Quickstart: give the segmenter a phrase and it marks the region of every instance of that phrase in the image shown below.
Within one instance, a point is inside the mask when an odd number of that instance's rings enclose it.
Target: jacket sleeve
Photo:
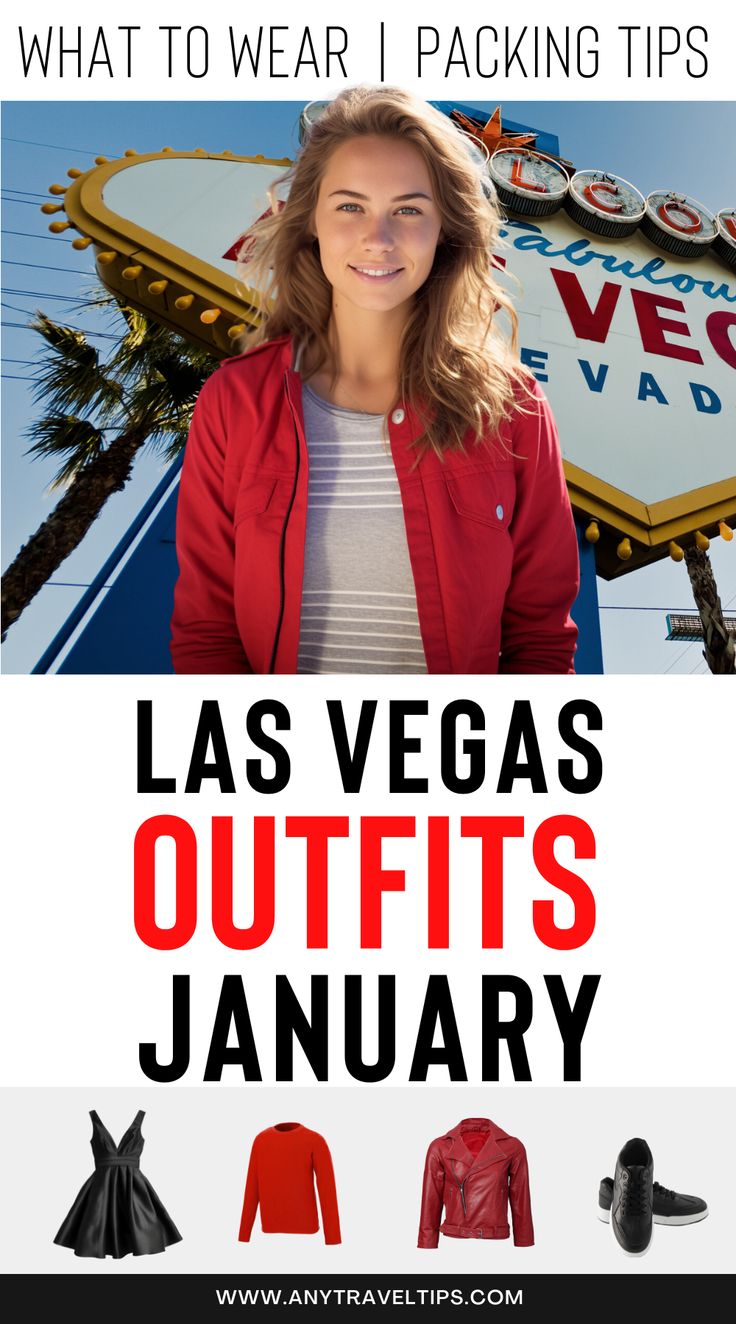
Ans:
[[[418,1249],[433,1249],[438,1247],[440,1226],[444,1199],[444,1189],[445,1179],[444,1166],[433,1142],[427,1153],[424,1171],[418,1241]]]
[[[322,1222],[325,1244],[333,1245],[342,1243],[334,1172],[330,1151],[325,1140],[320,1135],[315,1142],[312,1155],[312,1161],[316,1179],[322,1217]]]
[[[513,542],[513,570],[502,615],[500,673],[572,674],[577,629],[569,614],[578,591],[580,578],[577,538],[565,480],[556,425],[549,405],[539,388],[532,399],[530,413],[519,412],[514,430],[514,447],[523,457],[517,463],[517,498],[510,531]]]
[[[257,1146],[255,1140],[251,1152],[247,1175],[241,1219],[238,1240],[245,1242],[249,1242],[259,1200]]]
[[[223,385],[217,370],[204,384],[196,403],[187,441],[179,488],[176,528],[176,544],[180,575],[175,588],[170,650],[176,673],[246,673],[251,671],[237,628],[234,606],[234,536],[232,519],[225,507],[223,490],[226,437],[226,423],[222,406]]]
[[[512,1160],[509,1177],[509,1196],[513,1225],[513,1235],[515,1247],[534,1246],[534,1232],[532,1219],[527,1156],[523,1145],[519,1142],[518,1152]]]

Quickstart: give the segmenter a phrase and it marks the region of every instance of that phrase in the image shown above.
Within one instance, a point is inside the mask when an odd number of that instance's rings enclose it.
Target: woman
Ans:
[[[268,286],[257,346],[227,361],[208,380],[197,401],[182,473],[177,525],[179,568],[172,625],[172,655],[177,672],[571,673],[576,631],[568,613],[579,586],[577,547],[554,424],[547,401],[517,359],[515,310],[493,274],[499,217],[468,139],[442,114],[400,89],[358,87],[341,93],[318,118],[287,177],[289,197],[248,233],[248,281]],[[499,313],[511,324],[509,339],[498,328]]]

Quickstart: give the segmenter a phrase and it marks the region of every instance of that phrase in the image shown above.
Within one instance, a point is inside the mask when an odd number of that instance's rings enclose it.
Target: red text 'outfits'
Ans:
[[[247,1177],[239,1235],[240,1241],[249,1241],[258,1205],[261,1211],[261,1226],[264,1233],[312,1234],[319,1230],[319,1224],[314,1186],[315,1177],[318,1188],[325,1244],[339,1244],[341,1240],[334,1172],[329,1147],[322,1136],[298,1123],[282,1123],[258,1133],[253,1143]]]
[[[461,1238],[504,1239],[509,1237],[508,1207],[510,1203],[513,1222],[514,1244],[518,1246],[532,1246],[534,1241],[526,1152],[522,1143],[485,1118],[467,1118],[444,1135],[432,1141],[428,1151],[425,1165],[418,1244],[418,1248],[437,1248],[440,1230],[444,1235]],[[443,1204],[446,1220],[441,1224]]]

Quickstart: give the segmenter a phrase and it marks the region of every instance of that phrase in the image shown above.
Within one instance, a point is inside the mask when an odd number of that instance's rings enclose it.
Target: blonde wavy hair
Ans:
[[[290,333],[301,350],[299,369],[306,380],[327,364],[336,382],[339,371],[329,334],[333,291],[323,272],[311,224],[327,159],[340,144],[361,134],[394,137],[413,144],[421,153],[430,174],[433,194],[441,215],[442,233],[429,277],[416,294],[400,347],[399,394],[418,413],[423,431],[417,442],[420,454],[428,445],[441,455],[445,449],[462,449],[469,429],[477,440],[494,433],[519,403],[519,393],[528,392],[531,378],[518,359],[517,316],[511,300],[498,282],[493,254],[499,242],[500,214],[496,201],[482,190],[480,167],[473,159],[465,136],[448,117],[413,95],[397,88],[360,86],[340,92],[313,124],[293,166],[269,189],[270,213],[254,224],[244,238],[238,275],[261,291],[259,327],[240,342],[241,349]],[[277,196],[286,185],[288,192],[285,202]],[[506,328],[499,327],[499,313],[505,314]]]

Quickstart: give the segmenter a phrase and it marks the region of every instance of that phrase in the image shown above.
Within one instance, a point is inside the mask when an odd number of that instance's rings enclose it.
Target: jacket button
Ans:
[[[504,509],[502,505],[498,504],[495,511],[496,515],[499,520],[503,519],[504,513]]]
[[[392,422],[398,425],[404,422],[405,416],[405,411],[401,408],[396,408],[391,415]]]

